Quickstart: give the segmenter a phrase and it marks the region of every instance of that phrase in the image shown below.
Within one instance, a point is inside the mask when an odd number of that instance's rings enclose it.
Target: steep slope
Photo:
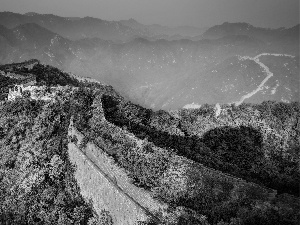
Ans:
[[[1,165],[0,224],[34,224],[38,223],[47,224],[72,224],[76,223],[87,224],[89,220],[97,220],[93,216],[93,210],[80,194],[76,181],[73,174],[74,170],[68,158],[67,151],[67,133],[70,104],[61,99],[53,103],[48,103],[41,101],[35,101],[27,99],[21,99],[15,102],[6,102],[1,104],[0,109],[0,145]],[[64,91],[60,94],[65,95]]]
[[[68,61],[75,57],[70,49],[71,41],[62,37],[61,36],[46,29],[38,25],[33,23],[19,25],[12,29],[2,29],[3,37],[5,38],[3,44],[7,43],[10,45],[6,47],[12,51],[5,51],[5,47],[3,47],[3,52],[1,52],[3,56],[3,62],[6,63],[16,62],[20,62],[34,58],[41,60],[43,63],[47,63],[56,66],[65,67],[63,66],[68,65]]]
[[[1,25],[0,26],[0,63],[5,62],[8,54],[10,54],[12,51],[13,53],[13,46],[17,44],[17,40],[13,32],[7,28]]]
[[[299,103],[285,104],[287,103],[280,103],[272,105],[272,114],[264,115],[264,109],[265,105],[242,105],[238,107],[232,106],[219,110],[225,114],[222,117],[213,119],[215,110],[213,107],[206,105],[197,110],[173,112],[174,116],[162,111],[154,112],[118,98],[104,95],[102,101],[105,115],[108,121],[120,127],[124,127],[131,132],[140,138],[153,142],[156,146],[174,149],[177,154],[185,156],[210,167],[242,177],[247,180],[262,183],[270,187],[284,192],[287,186],[283,183],[278,186],[270,181],[276,177],[271,174],[265,177],[264,172],[265,168],[260,163],[266,160],[266,164],[282,164],[280,161],[290,160],[290,166],[294,168],[299,161],[297,158],[299,142],[294,142],[299,134],[297,131],[297,117],[299,114]],[[293,181],[289,186],[294,190],[288,193],[297,194],[297,181]],[[286,176],[296,176],[290,180],[300,180],[299,173],[292,173]],[[218,143],[218,139],[225,142],[223,144]],[[210,151],[208,145],[215,150]],[[235,111],[230,116],[230,110]],[[287,120],[281,121],[287,115]],[[271,159],[264,155],[268,155],[274,159]],[[235,165],[240,169],[237,172]],[[258,107],[261,111],[256,111]],[[279,140],[283,141],[280,145]],[[277,126],[273,127],[276,122]],[[286,135],[282,134],[287,131]],[[250,176],[249,170],[252,171]],[[245,178],[244,173],[247,174]]]
[[[85,84],[55,68],[35,63],[31,68],[29,61],[19,64],[5,65],[1,66],[1,72],[11,71],[7,86],[22,82],[21,76],[36,76],[37,85],[47,85],[37,87],[40,95],[52,95],[51,99],[44,100],[40,99],[33,99],[31,94],[23,92],[22,96],[13,101],[3,101],[1,98],[0,107],[0,158],[1,164],[0,172],[1,176],[0,183],[0,224],[97,224],[112,221],[109,212],[103,209],[98,215],[94,210],[89,199],[83,198],[74,175],[75,169],[68,156],[68,131],[71,115],[75,114],[77,105],[74,104],[73,96],[79,90],[75,86],[88,87],[102,87],[96,83]],[[8,76],[0,74],[0,78]],[[1,92],[3,87],[1,82]]]
[[[49,43],[53,44],[55,43],[51,43],[51,39],[57,38],[61,43],[61,48],[64,43],[64,45],[68,44],[68,40],[63,38],[55,33],[52,32],[34,23],[27,23],[18,26],[12,29],[13,34],[14,33],[18,40],[21,45],[28,46],[29,50],[31,48],[38,48],[43,47],[49,45]]]
[[[14,45],[16,44],[17,40],[14,34],[13,35],[13,31],[9,29],[4,26],[0,25],[0,36],[2,36],[2,38],[6,40],[9,44],[13,46]]]

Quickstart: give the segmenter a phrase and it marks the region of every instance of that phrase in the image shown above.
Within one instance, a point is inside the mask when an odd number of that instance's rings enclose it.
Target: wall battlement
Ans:
[[[31,93],[33,91],[32,86],[34,86],[36,84],[36,80],[35,77],[27,80],[23,83],[15,86],[11,88],[9,88],[8,97],[7,95],[7,100],[12,101],[10,100],[14,100],[18,97],[22,97],[23,92],[25,91],[29,91]]]

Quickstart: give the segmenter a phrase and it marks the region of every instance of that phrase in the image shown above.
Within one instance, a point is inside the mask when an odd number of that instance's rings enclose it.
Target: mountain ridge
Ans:
[[[272,37],[270,35],[276,36],[272,38],[280,38],[285,35],[291,31],[295,30],[296,31],[291,33],[296,37],[299,36],[299,23],[294,26],[289,28],[279,28],[275,29],[256,27],[248,23],[234,23],[224,22],[223,24],[214,26],[208,29],[202,36],[204,38],[220,38],[220,37],[232,34],[242,34],[252,36],[261,39],[265,41],[267,36],[267,38],[268,38]],[[297,32],[298,29],[298,34]]]
[[[258,28],[246,23],[226,23],[217,26],[221,33],[214,36],[217,38],[209,39],[198,37],[175,40],[167,38],[167,39],[139,34],[126,33],[125,25],[119,26],[121,22],[103,20],[87,17],[71,21],[67,18],[56,17],[52,15],[38,15],[26,16],[32,20],[36,17],[47,18],[52,18],[52,24],[49,19],[44,21],[48,26],[55,27],[69,26],[69,30],[76,36],[79,32],[74,24],[82,25],[89,24],[86,31],[98,25],[103,28],[106,34],[106,38],[101,34],[104,39],[97,37],[98,31],[91,33],[90,37],[77,36],[80,40],[72,40],[64,37],[60,33],[46,30],[40,25],[19,25],[23,30],[1,28],[0,53],[0,63],[4,64],[37,58],[43,63],[58,67],[63,70],[89,77],[114,86],[120,93],[136,103],[155,109],[176,109],[192,103],[199,105],[207,103],[229,103],[236,102],[245,94],[245,90],[252,92],[248,89],[258,84],[264,75],[263,69],[254,64],[247,61],[240,61],[238,57],[254,57],[262,53],[294,55],[295,59],[287,61],[281,57],[264,56],[271,65],[270,69],[275,75],[270,81],[270,90],[277,90],[274,96],[272,91],[262,90],[252,98],[247,100],[258,103],[260,98],[280,101],[297,99],[294,95],[296,89],[295,78],[299,72],[299,67],[295,60],[298,56],[299,36],[299,25],[286,29],[272,29]],[[112,40],[108,37],[115,34],[126,35],[126,42]],[[7,20],[12,22],[21,14],[6,13],[12,17]],[[136,20],[129,20],[134,24],[140,25]],[[208,34],[215,29],[217,27],[208,29]],[[278,68],[275,64],[282,64],[283,68]],[[0,13],[0,17],[4,17],[5,13]],[[1,22],[9,23],[4,18]],[[226,28],[223,34],[222,26]],[[58,22],[64,20],[66,24]],[[30,36],[31,32],[36,34]],[[106,28],[111,30],[106,32]],[[21,40],[24,35],[25,40]]]

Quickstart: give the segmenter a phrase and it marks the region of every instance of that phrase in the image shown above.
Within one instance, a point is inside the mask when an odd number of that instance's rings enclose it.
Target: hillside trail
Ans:
[[[235,102],[235,105],[238,106],[244,102],[244,100],[251,97],[264,88],[264,84],[274,75],[266,65],[261,62],[260,62],[259,58],[262,56],[269,56],[286,57],[295,58],[295,56],[286,54],[282,54],[266,53],[262,53],[254,57],[244,56],[243,57],[239,56],[239,60],[243,61],[247,60],[251,60],[258,64],[263,70],[266,74],[267,75],[265,79],[260,83],[256,89],[249,93],[241,97],[241,98],[239,101]]]

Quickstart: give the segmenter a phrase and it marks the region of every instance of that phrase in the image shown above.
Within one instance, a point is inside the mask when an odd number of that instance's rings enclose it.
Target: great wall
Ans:
[[[37,60],[33,59],[33,60],[26,61],[22,63],[17,63],[6,65],[1,65],[0,68],[0,75],[4,77],[10,78],[18,81],[18,84],[13,86],[9,86],[8,91],[5,98],[6,99],[10,101],[14,100],[18,97],[22,97],[23,92],[28,90],[33,97],[34,92],[38,88],[33,88],[33,87],[36,83],[36,76],[32,74],[28,73],[25,74],[12,72],[16,69],[24,68],[28,70],[31,70],[35,65],[41,63]]]
[[[8,85],[5,93],[0,94],[0,101],[3,100],[13,101],[19,98],[24,97],[24,95],[27,91],[27,97],[35,100],[52,101],[57,91],[63,91],[69,88],[69,86],[60,86],[48,88],[44,85],[40,86],[41,85],[37,86],[37,80],[36,76],[28,72],[24,73],[20,72],[15,73],[15,69],[22,69],[26,68],[29,72],[36,64],[40,64],[40,60],[34,59],[20,63],[17,63],[5,65],[0,65],[0,74],[1,76],[13,79],[17,81],[15,85]],[[76,76],[75,78],[79,80]]]
[[[113,224],[118,225],[135,224],[139,221],[141,222],[151,218],[158,222],[160,219],[155,214],[155,212],[164,211],[169,207],[165,204],[160,203],[152,198],[149,192],[135,186],[128,177],[125,171],[118,167],[112,158],[107,155],[104,151],[92,143],[88,143],[83,151],[78,147],[82,141],[84,136],[74,127],[71,120],[68,135],[72,137],[75,135],[78,141],[77,144],[70,142],[68,146],[70,159],[77,167],[75,175],[83,196],[89,200],[91,199],[96,212],[100,215],[101,211],[104,209],[110,212],[113,220]]]
[[[69,137],[76,137],[77,141],[76,143],[69,140],[68,149],[70,160],[76,167],[75,173],[75,177],[80,188],[81,193],[86,200],[92,202],[94,208],[99,216],[103,210],[110,212],[114,225],[138,224],[138,222],[146,221],[150,218],[158,223],[172,217],[174,221],[184,214],[181,207],[173,208],[166,203],[153,197],[152,193],[136,186],[128,176],[128,174],[123,168],[119,167],[112,157],[108,155],[106,150],[89,141],[83,149],[81,145],[84,135],[77,130],[71,118],[68,134]],[[269,199],[273,199],[276,194],[275,190],[262,187],[253,183],[249,183],[244,180],[204,166],[180,156],[172,155],[170,159],[170,164],[163,176],[168,179],[176,177],[168,188],[190,194],[198,194],[199,189],[210,188],[217,192],[224,190],[223,184],[228,183],[233,184],[233,193],[241,188],[246,187],[259,190],[264,193]],[[13,100],[27,90],[31,91],[31,97],[35,98],[36,87],[34,85],[35,80],[31,80],[30,82],[15,86],[14,89],[10,89],[8,96],[9,100]],[[178,169],[178,164],[184,175],[188,170],[192,177],[180,177],[181,184],[176,178],[182,174],[175,174]],[[216,186],[212,187],[205,183],[203,179],[204,177],[218,180]],[[43,93],[40,100],[51,100],[52,96],[48,96]],[[217,117],[221,112],[219,105],[215,108]],[[105,123],[109,123],[103,113],[101,120]],[[101,101],[98,105],[99,111],[103,111]],[[189,183],[195,176],[197,181]],[[120,127],[114,127],[118,130],[122,130]],[[43,89],[37,91],[44,91],[43,87],[39,87]]]
[[[115,224],[137,224],[137,221],[145,221],[149,216],[157,221],[163,221],[167,218],[178,218],[182,215],[180,210],[172,208],[167,204],[152,197],[151,192],[138,187],[133,184],[126,171],[118,166],[114,159],[107,154],[107,151],[102,149],[92,142],[88,142],[83,150],[79,147],[84,137],[73,125],[72,120],[69,129],[69,138],[76,136],[77,144],[73,143],[69,141],[69,154],[71,162],[76,166],[75,177],[81,190],[82,195],[88,200],[92,200],[96,212],[99,213],[104,209],[110,212]],[[214,192],[223,192],[226,188],[226,184],[232,184],[231,194],[239,193],[239,190],[252,189],[264,194],[269,200],[274,199],[277,193],[275,190],[266,188],[258,185],[204,166],[200,164],[180,156],[172,155],[170,158],[170,164],[163,176],[162,182],[168,182],[168,189],[178,192],[185,193],[191,195],[199,195],[199,190],[204,189],[210,189]],[[204,181],[207,179],[212,179],[217,182],[212,186]],[[100,120],[105,123],[109,123],[104,117]],[[121,128],[116,127],[118,133]],[[168,179],[174,180],[169,183]],[[178,170],[183,172],[178,174]],[[190,174],[187,178],[185,174]]]

